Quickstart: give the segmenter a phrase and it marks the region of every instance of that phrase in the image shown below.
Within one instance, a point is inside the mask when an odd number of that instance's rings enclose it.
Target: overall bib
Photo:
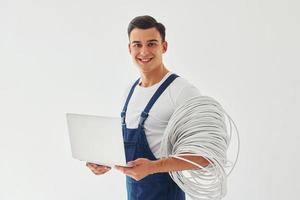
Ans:
[[[134,129],[128,129],[126,125],[125,119],[126,115],[127,107],[134,90],[136,86],[139,82],[139,79],[135,82],[131,89],[129,93],[122,112],[121,111],[122,123],[122,129],[125,149],[126,159],[127,162],[134,160],[138,158],[146,158],[152,160],[157,160],[152,152],[149,147],[148,142],[144,130],[144,123],[148,116],[149,111],[159,97],[170,84],[174,80],[179,76],[172,74],[164,81],[154,94],[147,105],[142,113],[141,112],[138,128]],[[171,178],[168,173],[155,173],[147,176],[138,182],[127,175],[126,180],[127,194],[128,200],[185,200],[185,195],[184,193]]]

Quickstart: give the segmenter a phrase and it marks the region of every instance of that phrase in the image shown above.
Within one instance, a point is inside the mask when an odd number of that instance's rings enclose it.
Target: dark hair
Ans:
[[[127,32],[128,30],[128,37],[129,37],[131,32],[134,28],[145,29],[151,28],[155,27],[159,32],[163,42],[165,41],[165,26],[161,23],[157,22],[154,18],[148,15],[143,15],[145,16],[138,16],[133,19],[132,20],[129,24],[128,27]]]

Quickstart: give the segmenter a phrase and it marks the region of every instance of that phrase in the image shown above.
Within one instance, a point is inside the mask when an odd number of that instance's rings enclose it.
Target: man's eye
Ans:
[[[134,44],[133,47],[141,47],[141,44]]]
[[[157,45],[154,43],[149,43],[148,46],[151,47]]]

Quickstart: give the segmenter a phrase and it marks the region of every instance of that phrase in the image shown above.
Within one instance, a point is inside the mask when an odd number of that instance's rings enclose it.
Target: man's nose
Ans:
[[[146,55],[150,52],[149,51],[147,46],[143,46],[140,51],[140,54],[142,55]]]

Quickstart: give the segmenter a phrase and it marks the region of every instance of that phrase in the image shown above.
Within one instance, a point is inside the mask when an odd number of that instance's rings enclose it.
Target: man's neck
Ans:
[[[158,68],[157,69],[150,72],[141,72],[141,84],[139,84],[143,87],[149,87],[161,81],[165,75],[169,72],[168,69],[167,70],[163,64],[162,65],[162,66]]]

